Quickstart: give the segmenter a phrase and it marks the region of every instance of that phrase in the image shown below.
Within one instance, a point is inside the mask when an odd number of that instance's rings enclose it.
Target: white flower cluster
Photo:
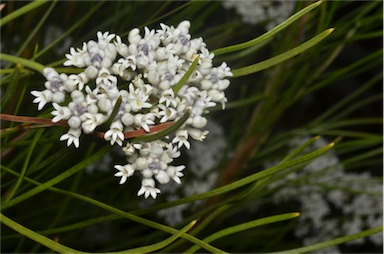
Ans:
[[[128,44],[125,44],[119,36],[114,34],[97,32],[97,41],[90,40],[79,49],[71,48],[64,65],[81,68],[79,74],[66,75],[57,73],[53,68],[46,68],[44,72],[46,89],[42,91],[31,91],[40,111],[46,104],[51,102],[54,108],[52,122],[67,120],[70,130],[59,139],[67,141],[67,145],[78,147],[81,133],[88,134],[94,132],[96,128],[112,120],[104,135],[105,141],[121,146],[127,158],[128,164],[114,166],[118,171],[114,176],[121,177],[120,184],[122,184],[138,170],[142,176],[142,187],[137,194],[155,198],[160,191],[155,185],[155,179],[161,184],[166,184],[172,179],[179,184],[184,166],[168,166],[172,161],[180,155],[178,149],[184,146],[190,148],[189,137],[202,141],[209,132],[202,129],[208,124],[204,115],[208,113],[208,108],[220,103],[224,107],[227,100],[223,91],[229,86],[229,80],[225,78],[233,75],[225,62],[217,67],[213,67],[212,60],[214,56],[208,50],[202,38],[192,38],[189,33],[190,21],[183,21],[176,27],[161,24],[161,29],[155,31],[146,28],[142,37],[138,28],[130,30],[128,37]],[[187,114],[189,112],[187,120],[176,132],[174,137],[168,142],[159,140],[149,142],[133,143],[125,140],[124,132],[143,130],[147,133],[151,132],[151,126],[171,121],[177,121]],[[197,66],[184,84],[178,84],[197,58]]]
[[[383,212],[382,187],[382,182],[376,180],[366,172],[358,174],[344,171],[344,166],[340,162],[337,156],[332,150],[313,160],[300,171],[291,173],[283,179],[274,183],[269,187],[274,190],[273,198],[276,203],[280,204],[286,201],[298,201],[301,206],[301,211],[300,222],[295,230],[295,234],[298,238],[303,239],[304,245],[309,245],[336,238],[345,235],[355,234],[367,229],[382,225]],[[370,241],[379,247],[383,244],[382,234],[376,234],[369,237]],[[310,147],[313,149],[321,148],[327,144],[326,140],[320,138]],[[298,138],[291,141],[290,146],[296,147],[309,139],[307,138]],[[339,248],[337,246],[321,250],[321,253],[339,253]],[[358,239],[349,244],[360,244],[366,241],[363,239]],[[337,216],[332,216],[335,212]],[[344,215],[340,218],[340,214]]]
[[[242,16],[243,22],[251,24],[255,24],[266,23],[266,30],[270,30],[275,26],[281,23],[290,16],[294,8],[295,4],[295,0],[267,0],[269,1],[261,0],[223,0],[223,6],[228,9],[231,8],[235,8],[237,13]]]

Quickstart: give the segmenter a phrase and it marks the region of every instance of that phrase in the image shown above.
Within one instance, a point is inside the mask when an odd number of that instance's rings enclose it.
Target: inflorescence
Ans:
[[[224,91],[229,85],[228,77],[233,76],[225,62],[217,67],[213,67],[212,60],[214,56],[207,48],[201,37],[192,39],[189,33],[190,21],[183,21],[176,27],[160,24],[161,29],[155,31],[145,27],[144,37],[140,35],[140,30],[135,28],[130,31],[128,37],[128,44],[125,44],[119,36],[114,34],[97,32],[97,41],[90,40],[79,49],[71,48],[64,65],[78,67],[81,72],[77,74],[60,74],[52,68],[45,68],[43,73],[47,80],[43,91],[31,91],[35,98],[33,102],[38,103],[39,111],[48,103],[53,103],[52,122],[66,120],[70,130],[59,138],[62,141],[66,140],[68,146],[72,145],[79,147],[81,133],[88,134],[106,126],[104,139],[112,145],[116,144],[122,147],[127,159],[127,165],[114,165],[118,171],[114,176],[121,177],[120,184],[125,183],[128,178],[138,171],[142,177],[142,186],[137,194],[155,198],[160,191],[156,186],[155,180],[162,185],[172,180],[180,184],[185,166],[173,166],[169,164],[180,155],[179,149],[183,146],[190,148],[189,137],[201,141],[206,137],[209,131],[203,130],[208,122],[204,115],[209,113],[208,109],[219,103],[224,107],[227,101]],[[168,122],[176,122],[181,119],[186,119],[171,137],[167,136],[159,140],[143,142],[126,139],[123,133],[136,130],[143,130],[149,134],[152,126]],[[194,71],[183,85],[180,80],[192,70]],[[193,69],[194,62],[198,65]]]

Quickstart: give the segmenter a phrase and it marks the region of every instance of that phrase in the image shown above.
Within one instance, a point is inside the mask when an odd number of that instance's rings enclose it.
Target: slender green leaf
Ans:
[[[232,69],[233,77],[239,77],[244,76],[264,70],[289,59],[303,52],[317,44],[324,39],[334,31],[334,29],[330,28],[318,35],[298,46],[290,50],[279,55],[263,61],[252,65],[233,70]]]
[[[82,170],[88,165],[98,160],[103,155],[108,152],[111,148],[111,146],[105,146],[105,147],[99,150],[98,152],[77,164],[71,168],[61,174],[46,182],[20,195],[9,201],[5,204],[2,204],[1,209],[2,210],[4,210],[21,202],[37,194],[58,183],[66,179],[72,175]]]
[[[291,159],[295,157],[320,138],[320,136],[316,136],[312,138],[308,140],[308,141],[301,145],[284,158],[283,159],[280,163],[282,163]]]
[[[30,161],[31,157],[36,145],[44,130],[43,128],[36,133],[29,148],[28,153],[24,160],[23,166],[21,170],[21,172],[15,184],[11,189],[11,190],[7,196],[5,198],[3,202],[3,204],[5,204],[10,201],[18,189],[24,177]]]
[[[43,55],[50,49],[59,42],[64,39],[69,37],[69,36],[72,32],[78,28],[89,19],[96,10],[101,7],[104,2],[105,1],[97,1],[95,4],[81,19],[77,20],[77,22],[74,22],[74,25],[48,45],[46,47],[36,54],[35,59],[36,59]],[[52,65],[47,65],[50,66]]]
[[[383,231],[383,227],[382,226],[378,227],[377,227],[355,234],[342,237],[316,244],[300,248],[288,250],[280,252],[274,252],[274,254],[279,254],[298,253],[306,253],[322,249],[333,246],[352,241],[358,239],[366,237],[380,232]]]
[[[222,194],[239,188],[259,180],[277,173],[294,166],[299,165],[306,162],[311,160],[321,155],[334,147],[334,142],[327,145],[310,153],[304,155],[300,157],[282,163],[270,168],[241,179],[229,184],[215,189],[204,193],[194,195],[177,200],[161,204],[147,209],[143,209],[138,211],[134,211],[135,214],[141,214],[159,210],[181,204],[202,199],[204,199]]]
[[[217,49],[212,52],[215,56],[228,53],[233,52],[244,49],[250,47],[251,47],[264,41],[269,39],[276,34],[287,27],[295,21],[297,20],[315,8],[319,6],[322,2],[323,1],[317,1],[296,13],[282,23],[278,25],[269,31],[258,37],[249,41],[231,46],[226,47]]]
[[[38,0],[40,1],[35,1],[24,6],[15,11],[12,12],[6,16],[0,19],[0,27],[11,21],[16,18],[24,14],[29,12],[38,7],[43,5],[49,1],[46,0]]]
[[[193,221],[186,226],[177,233],[173,235],[167,239],[155,244],[149,245],[142,247],[131,249],[120,252],[112,252],[115,253],[150,253],[156,251],[165,247],[173,242],[178,238],[180,237],[193,227],[196,224],[197,220]]]
[[[108,126],[109,127],[113,121],[114,121],[116,116],[119,111],[122,101],[122,96],[120,95],[117,100],[115,104],[111,114],[107,121],[105,122],[105,126]]]
[[[197,66],[198,62],[200,58],[200,57],[198,54],[192,63],[189,68],[185,73],[183,76],[176,85],[173,86],[172,89],[175,95],[177,93],[181,88],[187,81],[192,74],[195,69]]]
[[[142,218],[131,213],[125,212],[101,202],[79,194],[72,192],[49,186],[47,188],[44,183],[40,183],[25,176],[25,180],[39,186],[34,189],[43,186],[47,189],[54,192],[66,195],[67,196],[75,198],[94,205],[111,212],[115,214],[134,221],[165,232],[170,233],[174,235],[180,233],[179,231],[173,228]],[[179,236],[192,242],[213,253],[226,253],[221,250],[210,245],[199,239],[188,234],[185,233]],[[12,172],[15,176],[20,174],[8,168],[5,169],[10,172]]]
[[[296,212],[294,213],[290,213],[272,216],[254,220],[252,221],[241,224],[224,229],[217,232],[203,239],[203,241],[209,243],[215,240],[226,236],[232,234],[246,230],[256,227],[264,225],[278,222],[298,217],[300,214]],[[194,246],[192,247],[185,252],[187,253],[195,253],[198,249],[199,251],[199,246]]]
[[[28,35],[28,38],[24,41],[22,46],[20,46],[15,56],[20,56],[20,55],[27,46],[35,37],[37,33],[42,27],[44,23],[47,19],[48,17],[51,13],[57,2],[57,0],[54,1],[53,0],[47,11],[45,11],[44,15],[40,18],[39,22],[34,28]]]
[[[83,253],[85,252],[78,251],[65,246],[42,235],[37,233],[34,231],[25,227],[18,223],[5,216],[2,214],[0,214],[0,218],[1,222],[17,232],[43,245],[47,247],[52,250],[56,251],[60,253]]]

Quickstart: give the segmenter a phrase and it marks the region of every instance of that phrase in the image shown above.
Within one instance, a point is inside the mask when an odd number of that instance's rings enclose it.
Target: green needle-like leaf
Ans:
[[[319,6],[322,2],[323,1],[318,1],[301,10],[295,14],[293,15],[282,23],[260,36],[252,40],[242,43],[222,48],[217,49],[212,52],[216,56],[237,51],[251,47],[271,38],[273,36],[287,27],[295,21],[297,20],[315,8]]]
[[[200,58],[200,57],[198,54],[196,57],[189,68],[183,76],[176,85],[173,86],[172,89],[175,95],[176,94],[181,88],[187,81],[195,69],[197,65]]]
[[[27,177],[25,177],[25,180],[38,186],[34,189],[44,186],[44,188],[52,191],[58,193],[63,194],[67,196],[75,198],[94,205],[111,212],[115,214],[131,220],[156,229],[173,234],[173,235],[177,234],[181,237],[213,253],[225,253],[225,252],[208,244],[201,240],[193,236],[186,233],[180,234],[179,235],[180,231],[170,227],[160,224],[159,223],[142,218],[131,213],[125,212],[116,208],[91,198],[72,192],[49,186],[50,187],[46,187],[46,185],[38,182]],[[11,170],[12,169],[1,167],[4,169],[13,174],[17,176],[20,174]]]
[[[180,237],[189,230],[195,225],[197,221],[195,221],[197,220],[193,221],[186,226],[177,233],[173,235],[167,239],[158,243],[142,247],[131,249],[120,252],[113,252],[116,253],[150,253],[156,251],[165,247],[173,242],[178,238]]]
[[[106,121],[104,125],[109,127],[113,121],[114,121],[117,114],[120,108],[122,101],[122,96],[119,96],[117,100],[110,116],[107,121]]]
[[[65,246],[42,235],[32,230],[27,228],[16,222],[7,217],[2,214],[0,214],[0,218],[1,222],[14,230],[19,233],[45,246],[52,250],[56,251],[60,253],[83,253],[85,252],[78,251]]]
[[[111,146],[105,146],[103,149],[99,150],[99,151],[88,158],[82,161],[66,171],[50,180],[24,193],[16,197],[5,204],[1,205],[1,210],[4,210],[25,200],[37,194],[58,183],[64,180],[74,174],[82,170],[88,165],[89,165],[97,160],[112,148]]]
[[[290,219],[300,216],[300,214],[296,212],[294,213],[290,213],[272,216],[264,218],[259,219],[227,228],[219,231],[203,239],[204,241],[208,243],[220,238],[224,237],[228,235],[243,231],[249,229],[259,226],[265,225]],[[187,253],[193,253],[200,249],[200,247],[198,246],[194,246],[192,247],[185,252]]]
[[[376,227],[359,233],[338,238],[313,245],[300,248],[288,250],[280,252],[275,252],[272,254],[280,254],[299,253],[307,253],[333,246],[352,241],[361,238],[369,236],[380,232],[383,231],[383,227],[381,225],[380,227]]]
[[[24,14],[29,12],[34,9],[48,2],[47,0],[38,0],[40,1],[35,1],[26,5],[21,8],[17,10],[12,12],[6,16],[0,19],[0,27],[11,21],[16,18]]]
[[[326,30],[320,34],[300,45],[290,50],[279,55],[255,64],[237,69],[233,70],[232,69],[233,77],[239,77],[244,76],[264,70],[289,59],[303,52],[317,44],[324,39],[335,30],[332,28]]]

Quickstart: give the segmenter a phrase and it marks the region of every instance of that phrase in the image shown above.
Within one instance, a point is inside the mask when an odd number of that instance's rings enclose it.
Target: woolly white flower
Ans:
[[[124,135],[122,131],[123,130],[123,126],[121,122],[120,121],[116,121],[112,123],[110,129],[104,134],[104,138],[106,141],[110,141],[110,142],[112,146],[115,142],[116,143],[120,146],[122,146],[122,142],[124,141]]]
[[[172,143],[177,143],[179,148],[184,145],[188,150],[190,147],[190,143],[188,141],[188,131],[186,130],[179,130],[176,132],[176,136],[172,141]]]
[[[163,123],[170,120],[174,120],[177,115],[177,111],[173,108],[169,107],[164,106],[166,105],[160,104],[159,103],[158,108],[162,110],[157,114],[161,117],[163,117],[160,119],[160,123]]]
[[[38,103],[38,110],[41,110],[47,103],[51,102],[52,96],[52,92],[48,90],[43,90],[45,91],[31,91],[31,94],[35,96],[36,97],[33,101],[33,103]]]
[[[135,169],[132,165],[128,164],[127,164],[123,166],[119,165],[115,165],[114,167],[120,172],[115,173],[115,175],[113,176],[120,177],[121,177],[119,184],[124,184],[126,182],[127,178],[133,175],[135,171]]]
[[[132,111],[136,112],[144,108],[148,108],[152,107],[152,104],[147,102],[148,98],[149,100],[149,95],[145,95],[141,90],[137,89],[135,91],[133,84],[130,84],[129,87],[129,93],[128,97],[130,102],[131,108],[132,106]]]
[[[60,141],[68,140],[67,141],[67,146],[69,146],[73,143],[76,148],[80,147],[79,146],[79,138],[81,134],[81,130],[79,129],[71,129],[73,128],[69,129],[68,133],[63,135],[60,137]]]
[[[51,114],[55,116],[51,121],[55,123],[63,119],[66,120],[71,116],[71,110],[67,107],[63,107],[56,103],[52,103],[53,107],[57,110],[51,112]]]
[[[168,108],[171,104],[174,107],[176,107],[177,104],[174,97],[174,93],[172,89],[168,89],[164,91],[163,92],[160,98],[159,103],[164,103]]]
[[[175,167],[176,166],[170,166],[167,168],[167,172],[170,178],[172,178],[176,183],[181,184],[180,176],[181,177],[185,175],[181,172],[185,167],[184,165],[183,165]]]
[[[99,113],[95,114],[88,113],[84,113],[85,120],[82,123],[82,128],[85,134],[86,133],[92,133],[95,129],[98,126],[104,122],[104,115]]]
[[[155,124],[154,123],[153,119],[154,115],[150,113],[148,114],[136,114],[134,117],[134,123],[142,128],[147,132],[150,132],[149,125]]]
[[[155,187],[155,182],[154,180],[150,178],[151,179],[143,179],[141,185],[142,183],[142,186],[138,192],[137,195],[140,196],[144,194],[144,197],[147,198],[151,195],[154,200],[157,196],[157,194],[161,192],[158,188]]]
[[[85,66],[84,57],[86,53],[87,49],[87,44],[85,43],[83,43],[83,45],[82,49],[77,48],[76,51],[72,46],[70,49],[70,54],[67,54],[65,55],[68,60],[63,63],[64,66],[71,66],[71,65],[82,68],[83,67]]]
[[[115,76],[111,75],[108,69],[104,68],[102,68],[99,72],[98,76],[96,79],[96,84],[102,87],[108,88],[109,89],[117,85],[117,79]]]

